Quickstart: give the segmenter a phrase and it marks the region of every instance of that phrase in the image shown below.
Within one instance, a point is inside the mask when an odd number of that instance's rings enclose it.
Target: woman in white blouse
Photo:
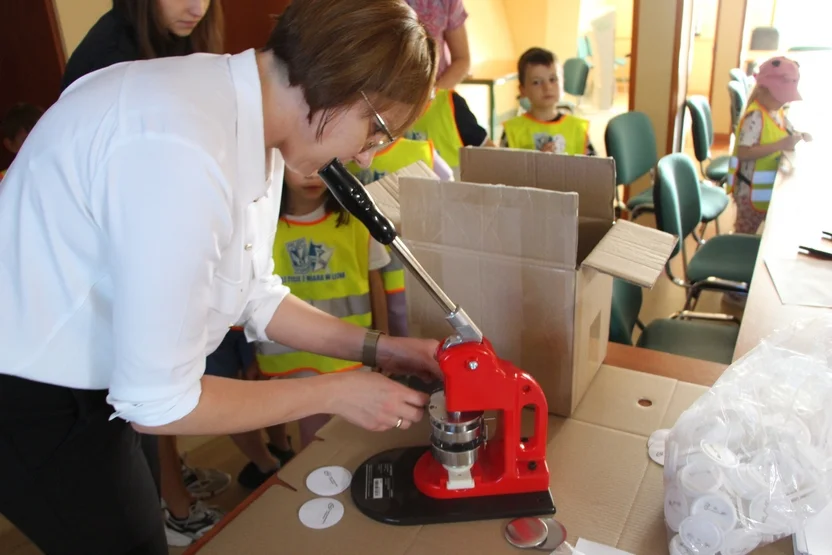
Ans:
[[[242,381],[203,375],[206,355],[214,350],[232,324],[244,325],[249,340],[280,342],[291,347],[402,372],[437,373],[435,340],[384,337],[330,317],[292,296],[273,273],[272,251],[284,165],[309,175],[335,157],[365,164],[418,117],[427,101],[436,75],[436,48],[410,8],[398,0],[307,0],[289,5],[264,49],[231,56],[201,55],[118,64],[78,79],[40,120],[7,173],[0,195],[0,510],[47,554],[167,554],[156,492],[134,430],[156,434],[226,434],[261,428],[319,413],[335,414],[369,430],[405,428],[421,418],[427,397],[377,373],[349,373],[300,380]]]

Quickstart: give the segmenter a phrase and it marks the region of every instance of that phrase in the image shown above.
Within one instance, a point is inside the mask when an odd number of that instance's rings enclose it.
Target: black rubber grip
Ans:
[[[349,213],[357,218],[366,226],[373,238],[382,244],[387,245],[391,244],[396,237],[397,233],[392,223],[380,212],[360,181],[348,171],[338,159],[334,159],[318,171],[319,175],[333,196]]]

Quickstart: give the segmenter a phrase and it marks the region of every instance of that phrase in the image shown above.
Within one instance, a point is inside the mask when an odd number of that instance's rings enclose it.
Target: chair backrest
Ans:
[[[605,144],[607,155],[615,159],[617,185],[629,185],[652,170],[655,166],[658,160],[655,134],[652,123],[646,114],[634,111],[621,114],[614,117],[608,122],[605,132]]]
[[[696,159],[702,163],[710,158],[710,148],[713,143],[714,137],[712,117],[712,113],[707,98],[700,95],[694,95],[687,98],[686,104],[691,116],[691,129]]]
[[[681,248],[681,244],[698,226],[702,218],[699,178],[696,170],[690,158],[685,153],[674,153],[663,157],[658,163],[656,180],[653,191],[656,220],[658,229],[676,236],[680,239],[674,248],[671,256],[676,256]]]
[[[746,75],[741,69],[737,68],[733,68],[729,70],[729,76],[730,80],[742,82],[746,81]]]
[[[750,41],[749,50],[754,51],[775,51],[779,49],[779,32],[776,28],[770,27],[757,27],[752,30]]]
[[[577,97],[583,96],[585,92],[589,70],[589,65],[583,58],[570,58],[565,61],[563,65],[564,85],[565,92]]]
[[[730,81],[735,81],[741,83],[747,93],[750,87],[750,80],[748,75],[742,70],[738,68],[734,68],[729,71],[729,77]]]
[[[612,300],[609,337],[610,341],[627,345],[632,345],[632,333],[637,322],[642,303],[642,289],[634,284],[615,278],[613,282]]]
[[[743,113],[745,111],[747,100],[746,88],[739,81],[731,81],[728,83],[728,87],[731,103],[731,107],[732,133],[735,132]]]

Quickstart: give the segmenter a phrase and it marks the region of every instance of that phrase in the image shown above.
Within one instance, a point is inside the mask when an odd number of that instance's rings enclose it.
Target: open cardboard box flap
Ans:
[[[463,180],[483,184],[498,184],[539,189],[567,194],[576,193],[576,213],[573,217],[564,210],[559,213],[554,226],[567,243],[576,238],[577,250],[571,262],[575,268],[585,265],[607,274],[650,288],[655,284],[677,241],[675,236],[620,219],[614,226],[615,165],[613,158],[559,155],[526,150],[466,148],[460,150],[461,160],[461,176]],[[551,212],[549,205],[534,205],[543,217],[551,217],[557,212]]]
[[[677,242],[676,236],[624,220],[618,220],[583,261],[583,265],[590,267],[609,275],[620,278],[646,288],[652,288],[658,278],[662,274],[665,264]]]
[[[404,176],[419,177],[437,180],[440,178],[424,162],[419,161],[387,175],[365,187],[382,214],[389,219],[396,229],[400,229],[401,220],[400,213],[399,178]]]

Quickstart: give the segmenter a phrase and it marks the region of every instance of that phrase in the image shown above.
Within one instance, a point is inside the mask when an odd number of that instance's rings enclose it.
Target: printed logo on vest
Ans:
[[[562,154],[566,152],[566,138],[561,134],[553,135],[543,132],[538,132],[533,135],[536,151],[552,152],[558,154]]]
[[[428,133],[424,132],[412,130],[409,130],[404,133],[404,138],[411,140],[423,141],[428,140]]]
[[[335,250],[322,243],[316,243],[305,238],[299,238],[285,244],[293,269],[294,276],[285,276],[283,281],[290,282],[331,281],[345,278],[345,272],[327,272],[329,263]]]

